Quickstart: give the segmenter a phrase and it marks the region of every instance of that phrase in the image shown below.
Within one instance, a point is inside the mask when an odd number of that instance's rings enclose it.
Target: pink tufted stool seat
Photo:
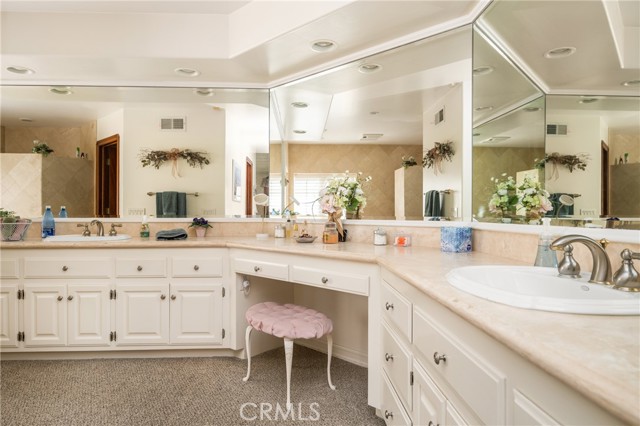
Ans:
[[[249,378],[251,370],[250,335],[253,329],[284,339],[287,382],[287,406],[291,407],[290,396],[290,388],[291,368],[293,353],[293,340],[300,339],[320,338],[326,335],[328,344],[328,355],[327,370],[328,382],[331,389],[336,390],[331,380],[330,369],[332,353],[332,335],[333,325],[331,320],[324,314],[309,308],[293,304],[287,304],[283,305],[272,302],[266,302],[253,305],[247,311],[245,316],[249,325],[246,330],[246,347],[248,363],[247,376],[242,380],[246,382]]]

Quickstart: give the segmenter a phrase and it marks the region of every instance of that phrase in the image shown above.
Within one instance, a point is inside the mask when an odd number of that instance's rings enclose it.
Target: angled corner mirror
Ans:
[[[273,214],[282,214],[285,208],[305,217],[326,217],[317,201],[320,191],[331,177],[346,173],[372,177],[363,187],[367,205],[359,212],[361,219],[392,220],[422,220],[438,217],[462,219],[462,160],[464,143],[470,144],[469,137],[463,133],[463,104],[468,105],[471,79],[471,27],[467,26],[378,54],[272,89],[271,94],[271,152],[280,154],[272,156],[271,193],[270,208]],[[455,155],[422,168],[423,154],[434,148],[436,142],[443,143],[451,140]],[[425,197],[428,193],[437,195],[439,207],[426,211]],[[279,161],[281,173],[277,174],[274,167]],[[403,164],[403,159],[409,163],[412,157],[416,165]]]
[[[2,86],[1,135],[2,207],[12,210],[24,217],[40,217],[45,205],[51,205],[56,213],[65,204],[70,217],[139,217],[145,214],[161,217],[173,217],[173,210],[158,214],[163,201],[158,193],[178,192],[186,194],[186,205],[174,213],[178,217],[229,217],[261,214],[252,195],[262,192],[269,173],[268,126],[269,95],[266,89],[125,87],[71,87],[68,94],[43,86]],[[32,152],[35,140],[45,144],[54,151],[47,156]],[[148,167],[143,167],[142,157],[149,159]],[[193,157],[193,152],[202,154],[202,158]]]

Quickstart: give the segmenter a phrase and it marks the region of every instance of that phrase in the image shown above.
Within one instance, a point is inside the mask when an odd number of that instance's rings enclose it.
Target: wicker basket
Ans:
[[[22,241],[26,233],[32,222],[30,219],[20,219],[16,222],[10,223],[0,223],[0,232],[2,237],[2,241]]]

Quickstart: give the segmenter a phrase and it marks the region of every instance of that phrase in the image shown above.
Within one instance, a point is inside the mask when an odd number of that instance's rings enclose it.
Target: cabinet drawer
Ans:
[[[431,371],[435,371],[439,375],[454,389],[485,424],[505,424],[505,384],[506,380],[505,376],[495,370],[476,353],[452,337],[441,325],[416,305],[413,316],[413,342],[420,355],[429,366]],[[440,360],[436,364],[436,357],[446,357]]]
[[[257,276],[262,276],[282,280],[288,280],[288,264],[270,262],[259,260],[255,260],[243,258],[236,258],[234,261],[235,271],[239,273],[244,273]]]
[[[412,322],[411,303],[397,291],[393,288],[384,280],[381,289],[381,300],[383,316],[389,323],[395,325],[404,335],[411,342],[412,332]]]
[[[290,270],[291,274],[291,281],[319,287],[362,295],[368,295],[369,291],[369,275],[352,274],[339,272],[331,272],[326,269],[318,269],[309,267],[297,266],[291,266]]]
[[[24,272],[25,278],[63,278],[67,277],[84,278],[107,278],[111,276],[111,262],[109,258],[91,258],[73,259],[51,258],[39,258],[27,257],[24,261]]]
[[[18,259],[0,259],[0,278],[19,278],[19,264]]]
[[[411,420],[394,391],[393,387],[385,373],[383,373],[383,387],[381,409],[381,413],[385,421],[386,425],[411,426],[412,424]]]
[[[413,403],[411,388],[410,379],[412,361],[410,352],[406,348],[404,344],[399,340],[389,328],[387,324],[383,321],[383,326],[382,347],[380,350],[381,363],[386,374],[396,390],[404,406],[411,412]]]
[[[174,257],[172,260],[172,277],[223,277],[223,259],[220,257],[186,257],[182,258]]]
[[[166,258],[116,258],[116,277],[166,277]]]

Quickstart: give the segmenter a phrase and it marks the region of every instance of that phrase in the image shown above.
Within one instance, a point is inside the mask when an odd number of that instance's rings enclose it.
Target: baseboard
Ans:
[[[244,350],[218,349],[175,349],[171,350],[120,351],[89,352],[91,351],[79,352],[29,352],[1,353],[0,358],[3,361],[26,360],[77,360],[100,359],[116,359],[139,358],[160,358],[213,357],[233,357],[240,358]]]
[[[367,368],[368,362],[367,354],[356,351],[352,349],[342,346],[334,344],[332,350],[332,356],[359,366]],[[295,340],[295,344],[309,348],[327,354],[327,344],[325,340],[309,339],[307,340],[299,339]]]

